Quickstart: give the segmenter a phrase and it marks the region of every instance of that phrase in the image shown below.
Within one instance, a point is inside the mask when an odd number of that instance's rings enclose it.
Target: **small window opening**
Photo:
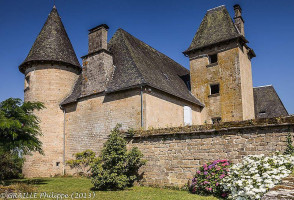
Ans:
[[[210,64],[217,63],[218,61],[218,59],[217,54],[213,54],[209,56],[209,60]]]
[[[30,84],[30,76],[26,76],[25,79],[25,88],[28,88]]]
[[[219,124],[221,121],[221,117],[216,117],[211,119],[213,124]]]
[[[211,85],[210,86],[210,93],[211,95],[215,94],[219,94],[220,90],[220,88],[219,84],[213,84]]]
[[[57,168],[60,164],[60,162],[56,162],[56,163]]]
[[[259,114],[265,114],[267,112],[265,111],[260,111]]]

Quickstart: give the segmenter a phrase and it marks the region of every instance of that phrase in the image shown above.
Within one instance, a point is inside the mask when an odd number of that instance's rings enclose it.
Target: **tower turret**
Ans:
[[[37,153],[27,157],[23,170],[24,175],[28,177],[45,176],[50,176],[63,173],[64,135],[64,114],[60,107],[60,103],[69,95],[81,71],[81,67],[79,63],[71,43],[57,11],[55,5],[49,15],[43,27],[24,62],[19,66],[19,70],[25,75],[24,101],[38,101],[43,102],[46,107],[45,109],[36,113],[40,120],[40,125],[43,136],[39,137],[43,144],[44,156]]]
[[[219,7],[208,10],[197,32],[194,37],[190,46],[184,53],[189,57],[190,61],[191,91],[199,100],[205,104],[202,114],[203,122],[212,123],[220,121],[237,121],[251,119],[255,118],[254,109],[253,89],[252,84],[251,58],[256,56],[254,51],[247,46],[248,41],[244,38],[244,30],[243,19],[241,16],[241,10],[240,6],[235,6],[235,25],[224,5]]]

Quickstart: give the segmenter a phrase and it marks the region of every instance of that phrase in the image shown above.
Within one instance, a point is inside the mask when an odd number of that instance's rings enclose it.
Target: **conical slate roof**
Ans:
[[[207,12],[201,23],[199,28],[194,37],[190,46],[184,53],[186,53],[192,50],[197,49],[224,41],[239,37],[243,37],[239,32],[235,26],[225,6],[221,6],[208,10]]]
[[[19,67],[19,70],[24,73],[26,65],[33,62],[35,63],[42,62],[58,62],[63,64],[70,65],[76,67],[81,68],[74,50],[64,27],[60,17],[55,6],[54,6],[49,15],[42,29],[34,43],[28,55],[24,61]]]

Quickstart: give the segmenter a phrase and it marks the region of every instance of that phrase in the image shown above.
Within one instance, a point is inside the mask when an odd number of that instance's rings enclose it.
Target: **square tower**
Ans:
[[[190,61],[191,90],[193,95],[206,105],[202,112],[203,122],[209,123],[246,120],[255,118],[254,110],[253,87],[252,83],[251,60],[255,55],[254,51],[247,46],[248,41],[244,38],[244,21],[241,15],[241,9],[239,5],[234,5],[235,15],[235,24],[232,20],[225,6],[221,6],[207,11],[207,12],[189,48],[183,53],[189,57]]]

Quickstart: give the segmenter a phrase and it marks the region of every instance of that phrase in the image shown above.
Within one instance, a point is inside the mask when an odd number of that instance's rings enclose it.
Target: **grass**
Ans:
[[[65,178],[61,178],[53,178],[31,179],[14,180],[7,183],[8,184],[22,183],[26,183],[32,186],[37,194],[38,199],[52,199],[54,198],[44,198],[44,193],[52,195],[52,191],[55,194],[66,194],[70,197],[66,199],[71,199],[71,195],[73,194],[73,197],[79,197],[75,195],[77,193],[82,197],[89,194],[93,195],[95,192],[95,197],[91,199],[106,200],[178,200],[182,199],[189,200],[216,200],[217,198],[210,196],[200,196],[193,194],[191,194],[187,191],[147,187],[137,186],[121,191],[96,191],[92,190],[93,186],[88,178],[73,178],[69,177]],[[43,194],[42,198],[40,198],[41,194]],[[80,199],[87,199],[85,198],[77,198]],[[56,196],[54,199],[57,199]]]

